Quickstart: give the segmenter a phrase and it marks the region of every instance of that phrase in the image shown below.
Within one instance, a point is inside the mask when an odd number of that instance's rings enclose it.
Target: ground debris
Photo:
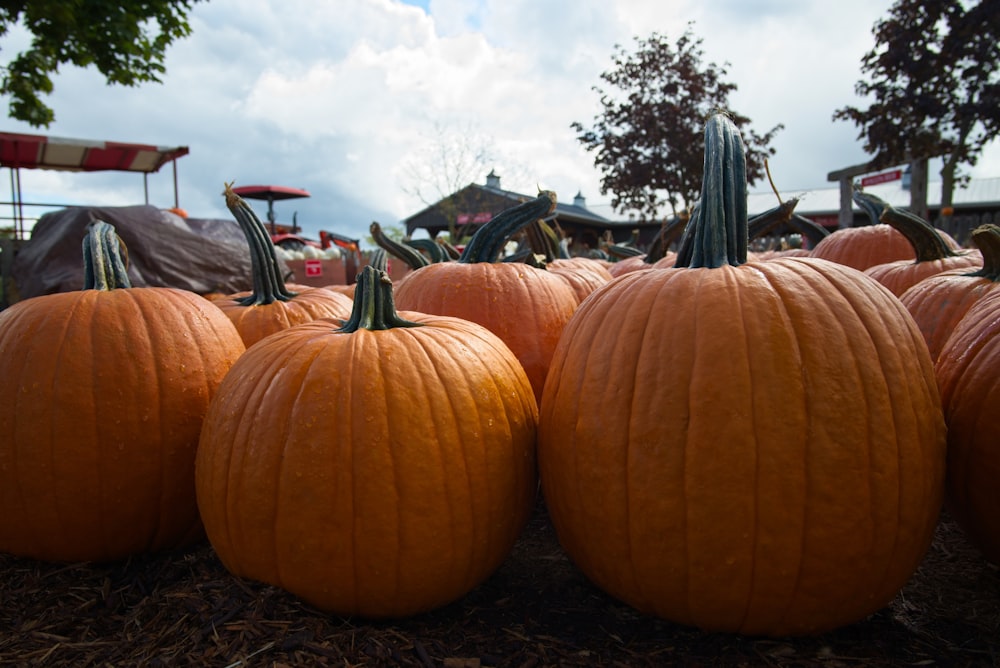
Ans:
[[[48,564],[0,554],[0,667],[84,668],[110,666],[175,667],[179,666],[295,668],[305,666],[415,666],[425,668],[454,668],[560,666],[753,666],[796,667],[1000,666],[1000,572],[967,543],[963,532],[944,515],[932,547],[916,574],[891,605],[861,622],[815,638],[761,639],[706,633],[643,615],[607,596],[592,586],[562,553],[541,502],[509,559],[489,580],[461,600],[440,610],[401,621],[368,623],[320,613],[277,588],[235,578],[226,571],[208,545],[182,552],[139,557],[115,564]]]

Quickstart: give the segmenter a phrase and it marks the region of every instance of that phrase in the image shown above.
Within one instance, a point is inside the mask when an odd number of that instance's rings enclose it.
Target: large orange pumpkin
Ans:
[[[744,264],[747,240],[745,165],[742,140],[727,116],[715,115],[706,126],[705,180],[700,207],[691,222],[694,235],[691,266],[629,273],[596,290],[575,312],[555,353],[541,402],[538,453],[543,494],[560,541],[573,561],[596,585],[640,610],[707,630],[777,636],[820,632],[857,621],[887,604],[915,571],[931,541],[943,497],[945,430],[932,364],[923,339],[905,308],[883,287],[855,270],[827,261],[795,258]]]
[[[563,329],[579,302],[575,292],[563,278],[553,273],[519,262],[497,262],[499,252],[512,234],[529,223],[550,213],[555,208],[555,193],[545,191],[535,199],[507,209],[483,226],[466,246],[458,261],[434,263],[413,272],[396,288],[396,302],[401,309],[463,318],[484,326],[502,339],[522,363],[537,397],[540,398],[550,359]]]
[[[249,205],[226,183],[224,194],[227,205],[247,239],[251,257],[253,291],[241,292],[213,301],[233,322],[248,347],[270,334],[318,318],[347,318],[351,312],[353,299],[345,294],[320,288],[287,285],[280,273],[273,244],[263,224]]]
[[[319,608],[339,614],[378,618],[406,616],[443,605],[465,594],[499,567],[527,522],[537,491],[534,445],[538,412],[528,379],[513,353],[489,330],[463,319],[394,311],[389,278],[368,265],[359,277],[353,316],[343,327],[321,319],[274,334],[246,351],[223,382],[206,418],[197,458],[197,497],[210,541],[225,566],[233,573],[282,587]]]
[[[991,290],[969,308],[943,346],[936,362],[936,367],[948,429],[947,481],[946,504],[951,514],[971,539],[993,563],[1000,564],[1000,428],[997,409],[1000,404],[1000,290]]]
[[[208,402],[244,346],[234,326],[214,305],[193,292],[161,287],[131,288],[113,227],[100,221],[93,223],[87,235],[85,289],[36,297],[16,303],[0,315],[0,551],[51,561],[109,561],[144,552],[183,546],[204,538],[195,501],[194,476],[195,451]]]

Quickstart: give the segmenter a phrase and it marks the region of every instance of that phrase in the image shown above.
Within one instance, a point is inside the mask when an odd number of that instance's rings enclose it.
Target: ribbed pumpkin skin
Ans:
[[[501,565],[527,521],[538,489],[534,450],[538,410],[523,368],[498,338],[476,324],[456,319],[401,312],[402,316],[427,326],[337,334],[330,322],[314,321],[271,336],[247,351],[228,375],[209,411],[198,454],[196,490],[208,537],[223,563],[232,573],[280,586],[322,610],[374,618],[401,617],[443,605],[464,595]]]
[[[563,329],[578,305],[578,297],[566,281],[555,274],[520,263],[464,262],[447,262],[429,265],[416,271],[395,288],[395,303],[399,309],[462,318],[482,325],[498,336],[514,353],[524,368],[535,392],[536,399],[540,399],[550,360]]]
[[[935,367],[940,386],[948,431],[947,507],[958,523],[989,560],[1000,565],[1000,425],[996,409],[1000,402],[1000,291],[992,290],[971,306],[942,348]]]
[[[195,501],[194,462],[202,421],[214,391],[245,347],[233,325],[212,303],[193,293],[166,288],[132,288],[58,293],[19,302],[0,313],[0,473],[0,551],[51,561],[108,561],[148,551],[179,547],[204,538]]]
[[[931,362],[921,335],[897,299],[858,272],[829,262],[796,258],[714,268],[652,270],[621,277],[595,292],[574,314],[553,359],[540,407],[539,468],[544,496],[561,543],[579,568],[601,588],[642,611],[707,630],[774,636],[815,633],[857,621],[888,603],[915,570],[930,543],[943,497],[945,429]]]
[[[984,277],[969,276],[969,269],[958,269],[940,273],[925,279],[912,286],[900,295],[900,300],[912,315],[926,341],[933,360],[937,359],[943,346],[952,333],[955,327],[973,304],[986,294],[1000,287],[1000,282]]]
[[[968,269],[974,269],[982,266],[982,256],[976,251],[969,251],[960,254],[937,260],[919,262],[907,261],[896,261],[873,266],[868,268],[865,273],[886,287],[896,296],[900,296],[908,289],[921,281],[949,270]]]
[[[350,316],[354,300],[346,295],[321,288],[300,288],[296,286],[288,286],[291,290],[302,289],[294,297],[287,301],[275,301],[268,304],[252,305],[242,305],[235,299],[252,294],[248,292],[242,292],[214,302],[234,324],[248,347],[266,336],[293,326],[321,318],[346,318]]]
[[[903,234],[887,224],[881,224],[839,229],[830,234],[817,244],[811,253],[811,257],[829,260],[864,271],[876,265],[901,260],[915,260],[915,252],[913,247]],[[947,244],[954,249],[960,247],[955,240],[943,232],[939,231]]]

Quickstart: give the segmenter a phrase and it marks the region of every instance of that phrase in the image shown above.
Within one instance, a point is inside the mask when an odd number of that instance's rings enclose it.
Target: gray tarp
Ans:
[[[29,242],[19,250],[12,267],[12,277],[20,299],[58,292],[77,290],[83,288],[83,265],[82,244],[87,225],[93,220],[100,219],[113,225],[127,248],[129,263],[128,275],[135,287],[155,286],[180,288],[203,294],[211,292],[231,293],[252,289],[250,254],[246,240],[235,220],[183,218],[149,205],[121,207],[73,207],[44,214],[35,225]],[[287,267],[279,257],[282,275],[288,275]]]

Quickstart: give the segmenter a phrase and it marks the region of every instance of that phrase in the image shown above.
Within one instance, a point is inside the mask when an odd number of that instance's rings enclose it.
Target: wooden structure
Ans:
[[[487,176],[485,185],[473,183],[404,220],[405,232],[409,238],[422,229],[432,239],[440,234],[453,232],[459,244],[471,237],[480,226],[502,211],[534,197],[530,195],[507,190],[500,187],[500,178],[492,171]],[[616,244],[635,238],[639,247],[649,244],[660,230],[660,221],[612,221],[588,209],[584,197],[578,192],[572,203],[558,202],[553,219],[559,230],[569,241],[572,255],[584,255],[599,248],[599,241],[608,233]]]

